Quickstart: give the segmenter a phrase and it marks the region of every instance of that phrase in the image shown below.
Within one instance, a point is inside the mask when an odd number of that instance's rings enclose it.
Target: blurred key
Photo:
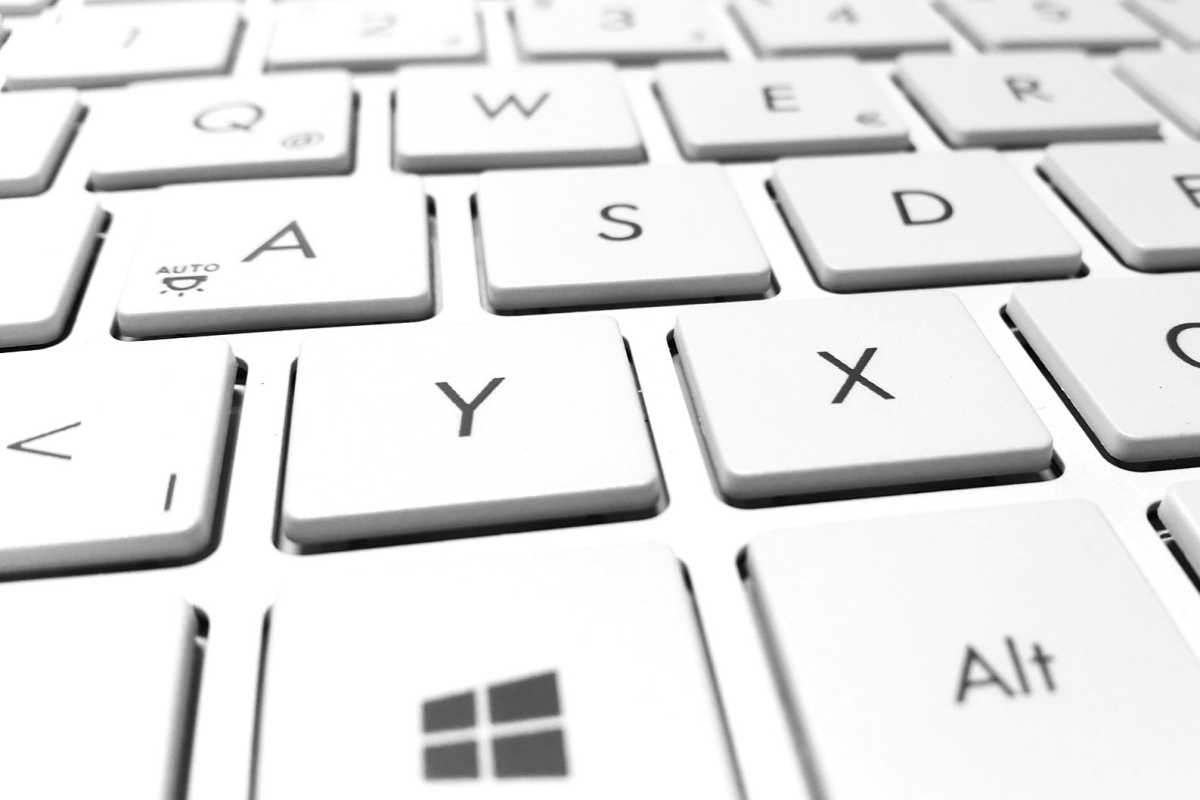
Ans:
[[[1195,89],[1200,83],[1200,54],[1156,53],[1127,52],[1118,56],[1115,71],[1164,114],[1194,138],[1200,138],[1200,98]]]
[[[1153,30],[1114,0],[936,0],[936,5],[967,34],[978,47],[985,50],[1080,47],[1086,49],[1111,51],[1126,47],[1155,46],[1159,39]]]
[[[62,159],[83,110],[78,94],[71,90],[50,90],[41,92],[7,93],[0,95],[0,197],[15,197],[38,194],[48,187]]]
[[[719,56],[725,51],[712,25],[712,7],[696,0],[515,0],[513,11],[518,46],[526,57],[536,59],[573,58],[598,58],[622,61],[650,61],[667,58]]]
[[[830,54],[850,54],[865,57],[889,57],[905,51],[949,49],[950,29],[930,9],[925,0],[734,0],[732,10],[748,34],[756,50],[763,56]]]
[[[15,16],[30,14],[35,14],[50,5],[53,0],[0,0],[0,14],[7,14]]]
[[[1126,0],[1127,7],[1180,45],[1188,49],[1200,49],[1200,0]]]

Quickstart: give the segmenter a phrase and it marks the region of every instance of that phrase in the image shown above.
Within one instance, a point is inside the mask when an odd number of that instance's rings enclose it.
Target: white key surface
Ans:
[[[1152,109],[1113,76],[1080,53],[1058,52],[1054,53],[1006,53],[966,56],[931,54],[904,55],[899,61],[897,75],[902,86],[951,145],[958,147],[991,146],[1041,146],[1058,141],[1156,138],[1160,125]]]
[[[0,197],[14,197],[38,194],[48,187],[65,153],[83,109],[77,93],[72,90],[49,90],[40,92],[6,93],[0,96]]]
[[[1188,50],[1200,48],[1200,3],[1195,0],[1125,0],[1127,7],[1154,27]]]
[[[413,320],[431,316],[433,307],[426,198],[420,179],[396,176],[373,184],[322,180],[212,187],[174,187],[161,190],[153,208],[143,219],[128,218],[138,245],[116,314],[120,334],[136,337]]]
[[[1152,28],[1125,9],[1115,0],[936,0],[936,5],[950,19],[982,50],[1077,47],[1095,50],[1109,51],[1127,47],[1149,47],[1157,45],[1158,37]]]
[[[1070,277],[1081,270],[1081,250],[1002,156],[990,151],[900,154],[786,160],[777,163],[772,181],[776,196],[821,286],[837,291],[893,289],[945,284]]]
[[[304,344],[297,365],[282,510],[282,533],[300,545],[378,537],[410,536],[439,531],[524,524],[587,516],[652,513],[663,496],[662,482],[625,347],[615,323],[604,317],[570,319],[498,320],[476,325],[429,324],[407,328],[344,332]],[[383,455],[380,461],[361,459],[364,449]]]
[[[910,142],[905,124],[892,108],[866,68],[846,56],[743,63],[670,63],[659,67],[656,80],[657,90],[683,156],[692,160],[725,159],[770,159],[789,155],[906,149]]]
[[[237,4],[224,2],[167,2],[90,6],[66,11],[59,17],[44,17],[14,33],[5,45],[7,89],[22,89],[70,86],[81,87],[113,86],[140,80],[216,75],[229,70],[241,22]]]
[[[890,57],[905,51],[944,50],[950,47],[950,28],[933,13],[925,0],[733,0],[731,8],[759,54],[765,56],[832,54],[850,54],[865,57]]]
[[[599,58],[623,61],[646,61],[664,58],[697,57],[717,57],[723,54],[724,48],[715,30],[710,6],[693,0],[514,0],[513,11],[517,44],[524,57],[535,59],[573,58]]]
[[[439,66],[401,68],[395,95],[395,157],[400,169],[416,172],[470,171],[497,167],[552,166],[636,162],[644,159],[642,140],[618,74],[611,64],[584,63],[507,67]]]
[[[0,349],[48,344],[61,337],[65,332],[95,250],[104,215],[94,198],[80,193],[5,200],[0,204]]]
[[[26,572],[128,566],[188,558],[202,553],[210,545],[232,399],[235,365],[227,345],[211,341],[110,345],[97,350],[50,350],[5,354],[0,361],[0,385],[25,387],[23,391],[0,395],[0,479],[7,488],[5,505],[0,511],[0,574],[10,576]]]
[[[350,69],[388,69],[403,63],[431,61],[472,61],[482,57],[484,48],[475,6],[471,0],[440,0],[436,3],[355,2],[347,3],[318,0],[314,2],[281,3],[276,7],[273,32],[266,56],[265,68],[275,70],[322,67],[344,67]]]
[[[1105,451],[1119,462],[1152,463],[1168,460],[1200,457],[1200,417],[1193,399],[1200,390],[1200,276],[1176,275],[1143,280],[1135,285],[1117,280],[1093,280],[1063,284],[1028,285],[1016,288],[1007,307],[1009,316]]]
[[[1102,514],[1088,502],[1056,502],[834,524],[767,534],[750,542],[748,574],[794,717],[805,733],[802,746],[827,797],[860,798],[908,797],[1048,800],[1066,796],[1116,800],[1134,795],[1179,800],[1192,797],[1200,769],[1191,756],[1200,745],[1200,676],[1194,654]]]
[[[1161,112],[1195,138],[1200,138],[1200,101],[1195,94],[1195,87],[1200,80],[1200,54],[1126,52],[1119,57],[1115,66],[1115,72],[1132,86]]]
[[[6,643],[6,655],[0,667],[0,700],[6,711],[0,719],[0,746],[6,754],[5,768],[0,773],[0,796],[30,800],[95,797],[153,800],[178,796],[178,788],[186,773],[190,697],[199,666],[197,612],[175,595],[150,591],[77,586],[68,581],[28,583],[0,587],[0,635]]]
[[[1157,509],[1159,519],[1186,557],[1189,563],[1193,565],[1200,563],[1200,481],[1193,479],[1174,484],[1169,487]]]
[[[1031,475],[1051,466],[1051,437],[957,298],[946,292],[917,295],[883,295],[716,307],[682,312],[674,332],[682,370],[719,488],[726,497],[737,502],[1007,475]]]
[[[477,198],[487,299],[494,308],[506,312],[542,308],[763,295],[771,288],[771,269],[732,187],[721,168],[715,165],[615,167],[566,170],[488,172],[481,176]]]
[[[287,588],[272,608],[255,797],[265,800],[350,796],[367,800],[459,794],[505,798],[683,797],[728,800],[740,797],[693,608],[678,561],[664,547],[639,545],[547,554],[532,560],[512,556],[437,563],[432,569],[372,570],[359,576],[351,590],[331,595],[301,583]],[[436,613],[407,613],[419,607]]]
[[[1128,266],[1147,271],[1200,269],[1200,163],[1200,145],[1191,143],[1155,143],[1138,143],[1061,145],[1048,148],[1041,165],[1041,170]]]
[[[347,173],[353,164],[353,96],[347,73],[327,72],[274,76],[235,81],[209,80],[137,85],[112,95],[88,121],[89,133],[96,140],[91,176],[92,188],[103,190],[142,188],[184,182]],[[129,134],[133,119],[143,124],[138,136]]]

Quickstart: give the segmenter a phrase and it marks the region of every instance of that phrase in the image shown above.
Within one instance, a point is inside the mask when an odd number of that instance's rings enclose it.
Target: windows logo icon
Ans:
[[[428,700],[422,704],[422,731],[424,735],[423,769],[426,781],[467,780],[493,776],[497,779],[533,778],[559,778],[568,776],[564,730],[562,726],[557,673],[548,672]],[[482,719],[482,708],[486,708],[486,724]]]

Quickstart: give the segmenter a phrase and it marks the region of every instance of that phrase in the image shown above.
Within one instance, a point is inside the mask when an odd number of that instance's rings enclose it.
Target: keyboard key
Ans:
[[[479,215],[487,298],[496,311],[513,311],[543,308],[764,295],[771,287],[771,269],[733,189],[719,165],[645,166],[523,172],[488,172],[481,177],[478,195]]]
[[[1131,53],[1123,53],[1117,60],[1115,71],[1161,112],[1194,138],[1200,138],[1200,99],[1195,96],[1194,88],[1200,80],[1200,54],[1192,55],[1160,53]]]
[[[1128,281],[1108,280],[1022,286],[1015,290],[1007,309],[1011,319],[1105,451],[1118,462],[1153,465],[1161,461],[1200,457],[1200,432],[1192,399],[1200,388],[1200,326],[1194,298],[1200,289],[1200,275],[1163,276],[1131,285]]]
[[[48,188],[61,161],[83,111],[78,95],[72,90],[52,90],[41,92],[0,94],[0,197],[15,197],[38,194]]]
[[[1032,475],[1051,466],[1051,437],[959,301],[948,292],[907,296],[863,296],[689,310],[680,315],[674,331],[680,362],[719,487],[729,500],[741,502],[1011,475]]]
[[[0,204],[0,348],[25,347],[48,344],[64,336],[97,243],[104,215],[94,199],[83,195],[61,195],[6,200]]]
[[[186,777],[190,719],[189,708],[199,669],[197,613],[177,597],[148,592],[55,582],[5,585],[0,593],[0,633],[6,648],[0,683],[0,746],[6,754],[4,770],[0,770],[0,796],[30,800],[61,798],[160,798],[171,796]]]
[[[749,577],[794,721],[802,719],[806,748],[826,796],[846,798],[912,797],[993,800],[1073,797],[1181,800],[1193,797],[1200,770],[1193,756],[1200,743],[1200,673],[1188,645],[1101,513],[1089,503],[1071,501],[836,524],[760,536],[748,548]]]
[[[241,21],[236,4],[220,2],[164,2],[82,7],[54,17],[45,17],[15,32],[5,47],[7,72],[6,89],[22,89],[70,86],[81,87],[113,86],[141,80],[201,76],[227,72],[231,63]]]
[[[1081,270],[1081,250],[1005,160],[992,150],[787,160],[777,163],[772,183],[781,206],[821,286],[836,291],[879,290],[950,284],[1071,277]]]
[[[931,54],[905,55],[899,61],[898,79],[950,145],[958,147],[989,146],[1039,147],[1055,141],[1156,138],[1160,127],[1156,115],[1132,91],[1080,53],[1058,53],[958,56]]]
[[[1190,49],[1200,48],[1200,3],[1195,0],[1126,0],[1126,5],[1135,13],[1183,47]]]
[[[35,14],[49,6],[52,0],[0,0],[0,14],[13,15],[13,16],[29,14]]]
[[[906,149],[909,143],[906,127],[890,107],[866,68],[849,58],[830,58],[753,63],[665,64],[657,72],[657,88],[680,148],[687,159],[771,159],[784,156],[820,153]]]
[[[139,244],[116,315],[121,335],[140,337],[424,319],[433,313],[426,196],[418,178],[397,177],[369,182],[315,181],[298,183],[209,187],[178,187],[162,190],[151,220],[136,226]]]
[[[363,800],[441,795],[549,797],[571,800],[611,797],[684,797],[732,800],[740,796],[693,607],[678,561],[665,548],[650,544],[599,549],[438,562],[423,568],[394,563],[386,570],[362,564],[345,590],[331,593],[316,585],[292,584],[274,605],[260,705],[261,721],[254,796],[262,800],[349,796]]]
[[[1171,485],[1158,508],[1159,518],[1194,569],[1200,566],[1200,481],[1191,480]]]
[[[337,2],[302,2],[281,4],[275,10],[275,25],[266,58],[266,68],[274,70],[321,67],[343,67],[349,69],[389,69],[404,63],[428,61],[472,61],[483,57],[483,45],[476,9],[471,0],[442,0],[433,4],[398,4],[394,2],[358,2],[349,5]]]
[[[90,185],[99,190],[143,188],[171,183],[346,173],[353,164],[351,84],[346,73],[331,72],[276,76],[242,81],[208,80],[131,87],[110,99],[89,123],[97,144]],[[133,119],[141,125],[138,136],[129,135]]]
[[[1200,269],[1200,165],[1200,145],[1185,143],[1128,143],[1116,145],[1066,145],[1049,148],[1040,167],[1055,186],[1129,267],[1147,271]]]
[[[1076,47],[1097,50],[1110,51],[1125,47],[1156,46],[1159,38],[1150,27],[1112,0],[936,0],[936,5],[982,50]]]
[[[695,57],[718,57],[725,51],[712,25],[709,6],[693,0],[515,0],[513,11],[518,46],[525,57],[537,59],[570,58],[598,58],[622,61],[651,61],[664,58]]]
[[[549,166],[636,162],[645,158],[641,137],[616,70],[610,64],[588,63],[584,64],[511,67],[480,67],[460,66],[408,67],[400,69],[395,100],[395,141],[397,163],[401,169],[416,172],[466,171],[500,167]]]
[[[922,50],[944,50],[950,47],[950,32],[922,0],[733,0],[732,11],[747,33],[756,51],[763,56],[830,54],[847,54],[865,57],[891,57],[905,51]]]
[[[6,486],[4,507],[0,510],[0,575],[146,565],[200,556],[211,543],[220,474],[233,395],[234,363],[228,347],[218,341],[195,341],[115,346],[89,351],[54,350],[5,354],[0,361],[0,385],[24,387],[21,392],[0,393],[0,485]]]
[[[662,483],[624,343],[615,324],[607,318],[506,320],[474,326],[431,325],[380,331],[347,331],[304,344],[297,366],[282,514],[283,534],[299,544],[309,545],[487,527],[492,528],[602,515],[651,514],[663,498]],[[365,451],[404,453],[403,458],[362,459]]]

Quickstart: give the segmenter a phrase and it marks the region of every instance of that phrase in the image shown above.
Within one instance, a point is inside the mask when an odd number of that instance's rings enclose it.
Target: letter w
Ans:
[[[479,94],[473,95],[475,101],[482,111],[493,121],[510,106],[514,107],[527,119],[533,117],[537,112],[550,97],[550,92],[544,92],[529,106],[515,94],[511,94],[504,98],[499,104],[491,105]]]

